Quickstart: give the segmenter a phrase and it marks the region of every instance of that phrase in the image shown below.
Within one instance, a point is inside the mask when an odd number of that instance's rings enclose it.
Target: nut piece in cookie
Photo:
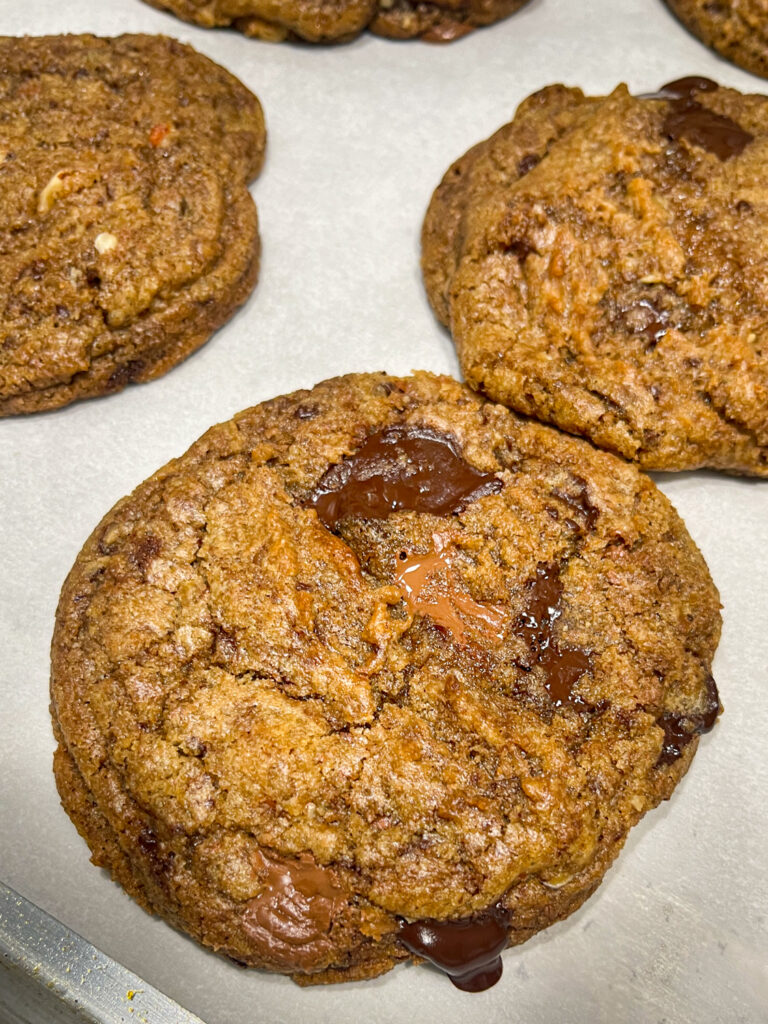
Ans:
[[[0,118],[4,127],[0,143],[0,416],[52,409],[82,398],[118,391],[132,381],[146,381],[166,372],[207,340],[249,295],[258,274],[259,242],[256,210],[246,186],[260,171],[265,143],[264,121],[258,100],[235,77],[186,45],[161,36],[127,35],[112,39],[73,35],[35,38],[0,38],[3,79]]]
[[[768,78],[768,8],[763,0],[666,0],[669,7],[686,27],[703,42],[725,58],[753,73]]]
[[[274,42],[293,39],[314,43],[348,42],[367,29],[379,35],[395,39],[419,38],[428,42],[447,43],[460,38],[479,27],[489,25],[509,16],[523,6],[528,0],[372,0],[239,0],[211,0],[203,4],[196,0],[145,0],[151,5],[171,12],[181,18],[204,27],[231,26],[248,36]]]
[[[453,164],[433,196],[422,229],[422,265],[427,292],[435,313],[451,330],[468,384],[519,411],[579,435],[648,469],[679,470],[709,466],[735,473],[768,476],[768,333],[764,315],[768,274],[768,174],[768,98],[721,88],[707,78],[689,77],[670,83],[657,92],[634,98],[623,85],[605,98],[585,97],[580,90],[552,85],[524,101],[511,122]]]
[[[429,959],[465,991],[486,988],[501,976],[501,952],[575,910],[597,886],[636,821],[672,792],[721,709],[710,669],[720,630],[718,597],[701,556],[665,497],[634,466],[483,399],[454,380],[421,373],[404,379],[372,373],[341,378],[257,406],[216,427],[109,512],[83,548],[62,590],[52,648],[52,713],[59,744],[54,767],[63,804],[94,856],[143,905],[239,963],[289,974],[301,985],[374,977],[406,959]]]

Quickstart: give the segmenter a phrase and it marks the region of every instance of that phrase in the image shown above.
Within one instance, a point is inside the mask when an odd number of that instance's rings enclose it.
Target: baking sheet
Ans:
[[[190,1014],[135,974],[130,972],[38,907],[0,882],[0,1020],[5,1024],[126,1024],[171,1021],[175,1024],[202,1024],[199,1018]]]
[[[217,421],[261,400],[339,373],[375,369],[459,372],[450,341],[429,312],[418,272],[418,233],[428,197],[451,161],[510,118],[522,97],[556,79],[601,94],[623,79],[640,93],[685,74],[701,73],[745,90],[768,90],[768,84],[719,60],[683,31],[658,0],[535,0],[509,20],[445,48],[367,38],[335,48],[263,44],[227,31],[198,30],[135,0],[0,0],[0,31],[7,34],[82,31],[111,34],[127,31],[164,32],[189,42],[242,77],[264,103],[269,133],[267,163],[254,191],[260,214],[264,253],[260,284],[247,306],[198,353],[159,381],[57,412],[0,422],[0,522],[2,530],[0,605],[0,878],[211,1024],[438,1020],[442,1023],[739,1024],[768,1022],[768,799],[768,482],[737,480],[706,472],[658,478],[704,552],[723,599],[725,628],[714,667],[726,712],[670,803],[645,817],[596,895],[573,917],[504,955],[504,979],[486,994],[466,996],[429,968],[406,967],[371,982],[302,991],[285,979],[242,970],[204,951],[140,909],[88,860],[87,850],[59,805],[49,765],[53,748],[47,710],[48,648],[59,587],[87,535],[110,505]]]

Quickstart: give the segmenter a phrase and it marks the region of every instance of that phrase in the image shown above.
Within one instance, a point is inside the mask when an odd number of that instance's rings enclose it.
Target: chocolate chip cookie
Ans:
[[[258,274],[259,242],[256,211],[246,184],[260,171],[266,134],[260,103],[237,79],[202,55],[170,38],[138,35],[107,39],[83,35],[1,39],[0,149],[0,415],[32,412],[119,390],[132,381],[145,381],[163,374],[206,340],[249,295]]]
[[[648,469],[677,470],[709,466],[737,473],[768,476],[768,330],[765,319],[768,273],[768,175],[768,98],[721,88],[706,78],[685,78],[638,98],[621,86],[606,98],[588,98],[578,89],[554,85],[524,100],[512,122],[453,164],[433,196],[423,228],[423,271],[429,298],[438,317],[451,329],[468,384],[519,411],[579,435]]]
[[[63,804],[94,856],[141,904],[237,962],[291,975],[303,984],[373,977],[408,959],[428,958],[466,990],[489,987],[501,975],[500,951],[572,912],[596,888],[633,824],[674,790],[720,707],[710,668],[720,629],[718,596],[701,556],[666,498],[632,465],[481,398],[452,379],[422,373],[405,379],[374,373],[341,378],[262,404],[213,429],[109,512],[84,546],[62,590],[52,648],[52,713],[59,744],[54,767]]]
[[[768,77],[768,8],[763,0],[666,0],[667,4],[685,26],[707,45],[729,60],[745,69],[763,77]]]
[[[392,0],[258,0],[145,0],[153,6],[170,11],[182,19],[205,27],[230,26],[249,36],[273,42],[294,39],[316,43],[347,42],[367,29],[379,35],[395,39],[419,38],[431,42],[451,42],[474,30],[505,18],[523,6],[527,0]]]

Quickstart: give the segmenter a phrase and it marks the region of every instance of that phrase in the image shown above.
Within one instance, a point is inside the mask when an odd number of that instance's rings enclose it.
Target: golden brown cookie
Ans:
[[[203,343],[249,295],[258,274],[259,244],[256,210],[246,185],[261,168],[265,141],[264,121],[258,100],[231,74],[180,42],[159,36],[127,35],[113,39],[79,36],[1,39],[0,146],[0,416],[51,409],[79,399],[121,390],[129,383],[159,377]]]
[[[768,7],[764,0],[666,0],[667,4],[685,26],[701,40],[722,56],[745,69],[763,77],[768,77]]]
[[[768,477],[768,332],[764,315],[768,274],[768,176],[768,98],[720,88],[707,79],[690,78],[671,83],[654,95],[633,98],[623,85],[606,98],[588,98],[580,90],[554,85],[524,100],[512,122],[453,164],[433,196],[423,227],[423,272],[430,301],[438,317],[451,328],[467,383],[496,400],[589,440],[649,469],[679,470],[707,466]]]
[[[717,591],[680,518],[650,480],[622,460],[484,400],[453,380],[421,373],[405,379],[373,374],[343,377],[257,406],[214,428],[110,511],[86,543],[62,590],[52,647],[52,710],[59,746],[54,767],[63,804],[101,864],[141,903],[211,947],[244,964],[289,974],[303,984],[371,977],[412,956],[432,959],[463,989],[487,988],[501,975],[500,951],[572,912],[595,889],[635,822],[673,791],[720,707],[710,668],[720,629]]]
[[[315,43],[346,42],[368,29],[376,34],[396,39],[420,38],[430,42],[452,42],[475,29],[503,19],[522,7],[529,0],[434,0],[428,3],[417,0],[145,0],[153,6],[169,11],[183,19],[205,27],[230,26],[249,36],[273,42],[294,39]]]

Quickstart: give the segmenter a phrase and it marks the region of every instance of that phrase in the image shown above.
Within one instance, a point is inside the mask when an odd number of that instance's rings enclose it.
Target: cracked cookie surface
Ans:
[[[704,43],[732,62],[753,73],[768,78],[768,9],[763,0],[664,0],[683,24]]]
[[[84,546],[62,590],[52,648],[52,712],[59,745],[54,765],[62,802],[101,865],[145,906],[240,963],[291,974],[301,984],[371,977],[425,950],[424,935],[439,934],[445,947],[488,941],[491,984],[500,946],[517,943],[574,910],[596,888],[633,824],[674,789],[720,709],[710,668],[720,629],[718,597],[701,556],[668,501],[640,471],[583,441],[519,417],[446,377],[369,374],[341,378],[259,405],[214,428],[110,511]]]
[[[646,97],[632,97],[622,85],[606,98],[585,97],[580,90],[555,84],[523,101],[512,122],[453,164],[434,194],[422,230],[422,265],[429,299],[439,319],[451,329],[467,382],[493,399],[594,442],[649,469],[674,470],[708,467],[768,477],[768,327],[765,320],[768,249],[765,160],[768,150],[768,99],[719,87],[706,79],[685,79]]]
[[[259,242],[256,210],[246,185],[260,170],[266,137],[260,103],[235,77],[188,46],[160,36],[128,35],[112,39],[83,36],[0,38],[0,123],[0,310],[0,416],[51,409],[82,398],[118,391],[131,382],[160,376],[206,341],[249,295],[258,274]]]
[[[420,38],[429,42],[452,42],[475,29],[505,18],[523,6],[529,0],[434,0],[428,3],[417,0],[145,0],[151,5],[171,12],[183,19],[205,27],[230,26],[249,36],[273,42],[294,39],[315,43],[347,42],[367,29],[376,34],[395,39]]]

